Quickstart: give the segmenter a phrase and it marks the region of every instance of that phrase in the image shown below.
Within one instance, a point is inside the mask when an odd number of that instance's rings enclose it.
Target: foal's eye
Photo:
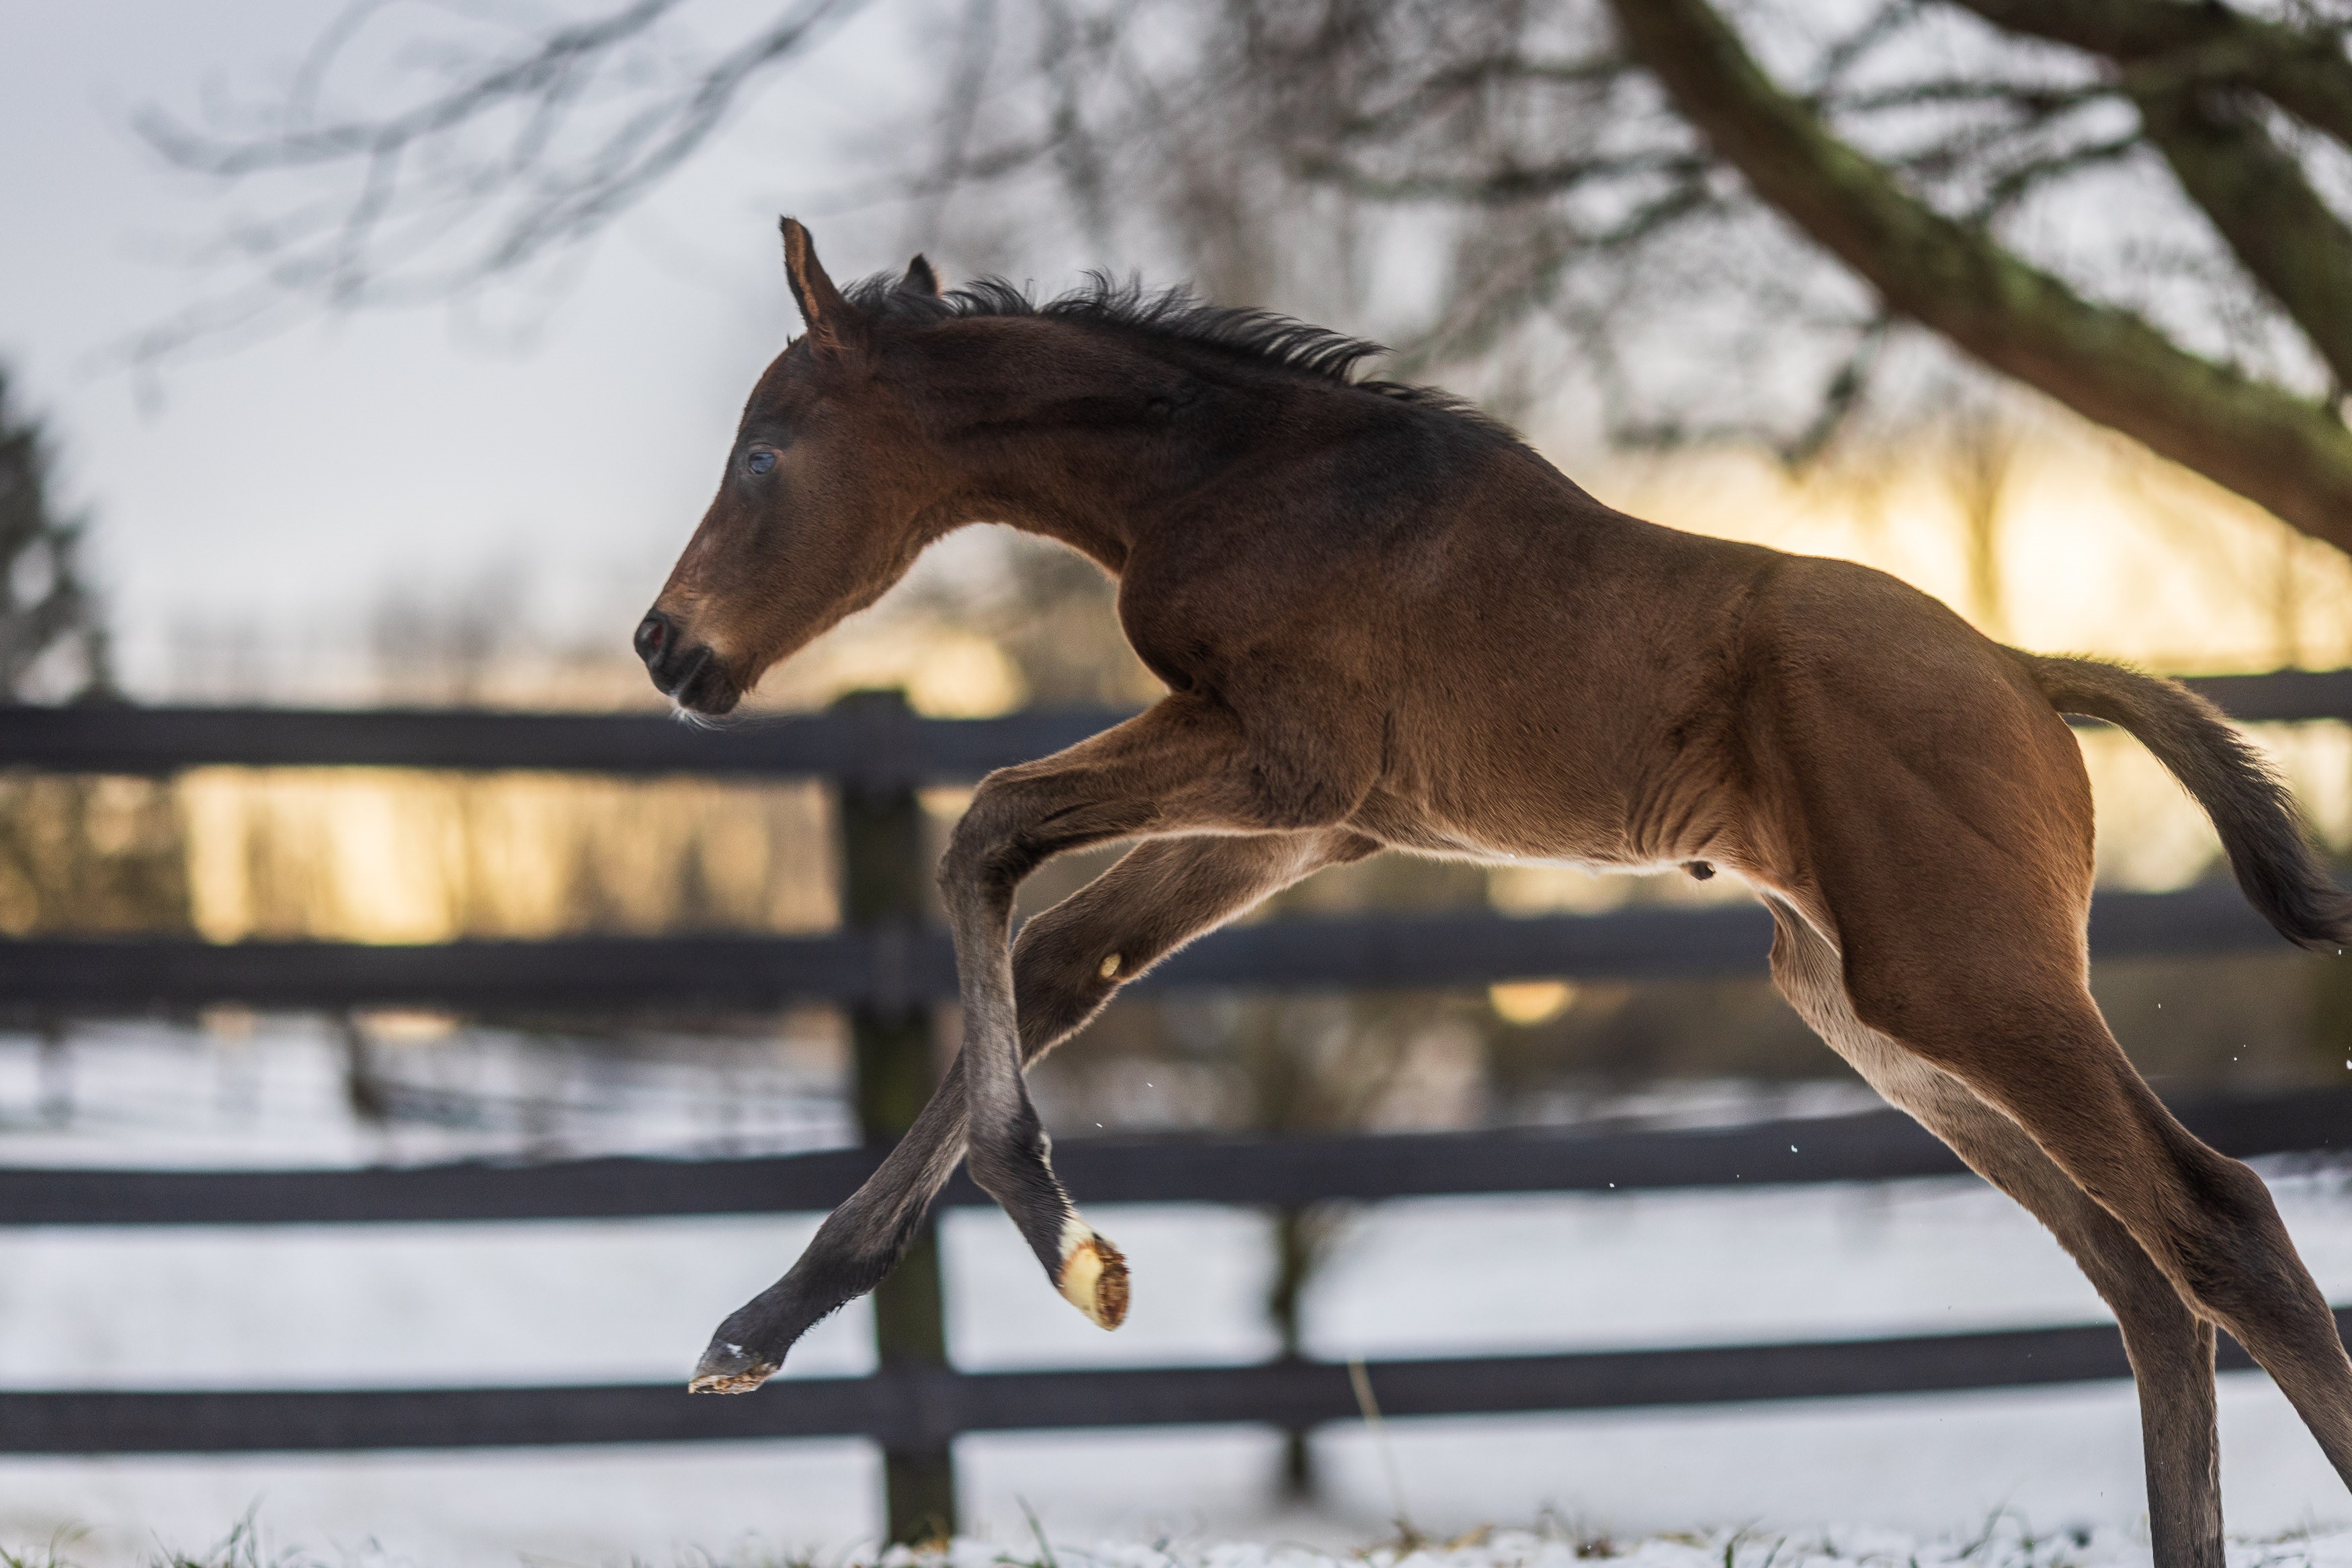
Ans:
[[[769,474],[775,465],[777,455],[773,450],[766,448],[755,448],[749,453],[746,458],[746,465],[750,472],[756,475]]]

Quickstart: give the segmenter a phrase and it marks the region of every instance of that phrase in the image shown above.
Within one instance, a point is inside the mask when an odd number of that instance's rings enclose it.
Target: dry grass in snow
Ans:
[[[1973,1532],[1930,1539],[1881,1528],[1830,1526],[1797,1532],[1745,1530],[1664,1534],[1624,1542],[1554,1519],[1535,1529],[1484,1530],[1444,1542],[1405,1537],[1349,1552],[1286,1542],[1153,1541],[1080,1543],[1053,1540],[1043,1531],[1020,1544],[966,1538],[926,1548],[850,1548],[830,1552],[774,1549],[746,1542],[729,1551],[681,1554],[672,1568],[1573,1568],[1604,1560],[1616,1568],[2143,1568],[2152,1561],[2144,1532],[2084,1527],[2042,1533],[2014,1514],[2002,1512]],[[249,1519],[208,1550],[190,1553],[158,1545],[145,1568],[431,1568],[373,1544],[323,1554],[274,1542]],[[2352,1568],[2352,1530],[2327,1530],[2230,1542],[2228,1568]],[[60,1538],[26,1550],[0,1543],[0,1568],[78,1568],[72,1538]],[[648,1568],[643,1558],[597,1568]],[[517,1568],[550,1568],[545,1562],[523,1556]]]

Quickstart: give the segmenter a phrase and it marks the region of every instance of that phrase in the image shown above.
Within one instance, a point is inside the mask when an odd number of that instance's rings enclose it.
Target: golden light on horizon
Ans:
[[[1578,988],[1571,983],[1555,980],[1499,983],[1487,988],[1489,1006],[1502,1020],[1520,1028],[1544,1023],[1565,1013],[1574,1003]]]
[[[1688,530],[1874,566],[1933,595],[1998,640],[2036,651],[2085,653],[2125,659],[2166,673],[2212,674],[2352,665],[2352,557],[2294,531],[2246,501],[2116,436],[2053,416],[2021,430],[1978,518],[1945,451],[1930,436],[1801,477],[1760,452],[1703,452],[1616,468],[1602,476],[1605,497],[1636,515]],[[1990,533],[1990,582],[1971,581],[1971,523]]]
[[[698,779],[634,781],[591,776],[509,773],[479,777],[375,768],[219,768],[194,769],[178,783],[193,923],[200,936],[219,943],[255,937],[313,937],[380,944],[442,942],[460,936],[533,938],[586,930],[645,933],[699,927],[782,932],[825,930],[836,922],[830,813],[821,790],[809,784],[755,785]]]

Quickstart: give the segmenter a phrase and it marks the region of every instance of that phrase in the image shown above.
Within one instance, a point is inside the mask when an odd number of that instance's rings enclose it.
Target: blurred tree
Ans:
[[[1642,443],[1759,433],[1795,455],[1818,448],[1920,343],[1957,350],[2249,497],[2310,536],[2352,549],[2352,443],[2338,405],[2352,371],[2352,70],[2341,0],[890,0],[943,47],[935,135],[884,138],[919,221],[1003,257],[1041,214],[1033,203],[951,204],[974,185],[1047,191],[1097,255],[1172,253],[1220,297],[1359,317],[1383,256],[1421,275],[1406,368],[1477,361],[1497,396],[1580,374],[1614,436]],[[148,353],[294,309],[394,302],[543,272],[691,158],[741,103],[871,0],[786,0],[716,48],[688,38],[688,0],[635,0],[552,24],[471,8],[400,26],[381,4],[353,4],[320,37],[278,106],[197,126],[152,111],[141,126],[173,162],[228,180],[280,182],[234,229],[246,284],[146,336]],[[1395,246],[1364,243],[1393,214],[1407,225]],[[331,80],[358,108],[324,110]]]
[[[1968,608],[1975,625],[1998,640],[2010,641],[2006,586],[2002,575],[2001,528],[2005,502],[2024,436],[2015,417],[1996,405],[1964,402],[1941,423],[1943,469],[1952,499],[1958,509],[1969,584]]]
[[[176,811],[168,787],[140,779],[15,774],[0,776],[0,936],[58,930],[184,930],[189,923],[184,862]],[[82,523],[61,513],[51,488],[50,448],[39,421],[16,404],[5,371],[0,371],[0,700],[106,700],[115,695],[99,606],[78,566]]]
[[[0,697],[15,701],[48,697],[86,699],[112,694],[106,637],[95,601],[79,571],[78,556],[82,523],[59,512],[50,488],[50,452],[39,421],[16,405],[5,370],[0,368]]]

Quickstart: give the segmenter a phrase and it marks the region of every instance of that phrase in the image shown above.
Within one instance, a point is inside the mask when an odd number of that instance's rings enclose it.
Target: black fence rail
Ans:
[[[1906,1115],[1882,1110],[1855,1114],[1769,1120],[1729,1126],[1610,1132],[1542,1130],[1265,1138],[1071,1139],[1055,1145],[1055,1166],[1090,1204],[1181,1203],[1279,1207],[1417,1197],[1653,1190],[1889,1180],[1966,1175],[1959,1160]],[[157,1171],[57,1167],[0,1169],[0,1226],[162,1226],[485,1222],[824,1212],[848,1196],[880,1163],[882,1149],[860,1147],[780,1156],[694,1160],[616,1156],[530,1164],[479,1161],[330,1170]],[[2190,1130],[2221,1151],[2242,1158],[2287,1154],[2352,1155],[2352,1089],[2284,1092],[2180,1102],[2172,1108]],[[960,1174],[941,1195],[949,1207],[983,1207],[993,1202]]]
[[[864,1437],[900,1451],[936,1447],[964,1432],[1210,1424],[1269,1424],[1299,1429],[1359,1415],[1346,1364],[1296,1361],[1245,1366],[961,1373],[940,1367],[893,1368],[864,1378],[780,1378],[753,1398],[694,1397],[676,1385],[440,1389],[0,1393],[0,1454],[163,1454],[440,1448]],[[1863,1340],[1369,1362],[1365,1368],[1383,1415],[1399,1417],[1593,1410],[1945,1392],[2099,1381],[2131,1375],[2116,1329],[2084,1325]],[[2226,1341],[2217,1361],[2222,1371],[2250,1370],[2252,1362]]]
[[[994,768],[1036,758],[1076,743],[1132,715],[1130,709],[1085,708],[1026,712],[992,719],[923,719],[896,701],[854,701],[820,713],[745,718],[706,727],[656,715],[599,715],[431,709],[313,710],[224,707],[0,707],[0,767],[159,777],[198,767],[368,767],[470,771],[559,769],[632,776],[685,775],[824,779],[855,789],[974,779]]]
[[[1234,1422],[1306,1427],[1358,1413],[1345,1364],[1288,1360],[1262,1365],[965,1373],[939,1364],[894,1364],[864,1378],[781,1378],[755,1399],[692,1398],[676,1385],[395,1389],[0,1392],[0,1453],[159,1454],[429,1448],[866,1436],[894,1450],[938,1448],[962,1432]],[[1908,1119],[1890,1112],[1669,1131],[1067,1142],[1056,1162],[1091,1204],[1183,1201],[1253,1205],[1473,1194],[1649,1190],[1961,1176],[1965,1167]],[[861,1148],[773,1158],[691,1162],[622,1157],[507,1166],[485,1163],[328,1172],[0,1170],[0,1221],[16,1225],[224,1225],[537,1220],[774,1212],[830,1207],[873,1169],[877,1153]],[[1868,1339],[1374,1362],[1366,1368],[1384,1413],[1395,1416],[1587,1410],[2000,1388],[2110,1379],[2130,1375],[2116,1329],[2087,1325]],[[2174,1107],[2192,1131],[2238,1156],[2352,1150],[2352,1089],[2204,1100]],[[944,1195],[950,1206],[990,1201],[960,1176]],[[2252,1365],[2225,1344],[2224,1370]]]
[[[954,956],[944,931],[906,925],[797,936],[587,937],[405,946],[260,941],[215,945],[194,940],[27,940],[0,943],[0,1005],[100,1014],[233,1002],[279,1009],[419,1006],[488,1010],[558,1005],[577,1009],[685,1005],[757,1008],[811,998],[890,1009],[954,998]],[[1771,939],[1771,919],[1758,904],[1638,906],[1603,915],[1508,915],[1488,912],[1296,918],[1223,929],[1202,938],[1133,985],[1134,991],[1226,988],[1272,991],[1385,990],[1473,987],[1528,978],[1665,978],[1762,972]],[[2092,955],[2101,959],[2283,950],[2281,940],[2230,883],[2212,883],[2169,894],[2104,893],[2094,902]]]
[[[884,1447],[893,1532],[937,1502],[948,1440],[972,1430],[1232,1421],[1300,1427],[1356,1413],[1346,1366],[1308,1361],[1255,1366],[965,1373],[946,1366],[935,1320],[911,1359],[905,1345],[865,1379],[785,1378],[752,1399],[693,1399],[673,1385],[419,1389],[0,1392],[0,1453],[164,1453],[431,1448],[865,1435]],[[964,779],[1059,748],[1122,716],[1109,712],[1034,714],[985,721],[920,721],[898,704],[869,699],[821,714],[702,731],[659,718],[460,713],[0,708],[0,766],[160,776],[199,766],[341,766],[824,778],[857,806],[847,853],[891,865],[919,852],[919,784]],[[943,936],[914,922],[902,890],[821,936],[457,943],[430,947],[128,941],[0,942],[0,1008],[109,1012],[236,1001],[265,1007],[591,1008],[833,998],[853,1013],[862,1071],[915,1010],[954,994],[953,963]],[[1664,1132],[1066,1143],[1056,1161],[1089,1203],[1186,1201],[1268,1206],[1473,1193],[1604,1191],[1951,1176],[1961,1169],[1948,1151],[1900,1115],[1883,1113]],[[872,1169],[887,1130],[873,1124],[865,1148],[774,1159],[625,1160],[300,1172],[0,1170],[0,1225],[254,1225],[524,1220],[774,1212],[828,1208]],[[1380,1362],[1368,1368],[1384,1411],[1402,1416],[1896,1394],[2081,1381],[2129,1375],[2115,1329],[2089,1325],[1852,1341]],[[1479,913],[1272,922],[1216,933],[1170,962],[1144,985],[1297,989],[1438,988],[1547,977],[1651,977],[1761,971],[1770,924],[1755,907],[1726,905],[1522,918]],[[2232,888],[2214,884],[2166,894],[2103,894],[2092,912],[2092,949],[2101,958],[2280,949]],[[2352,1145],[2352,1090],[2200,1103],[2177,1107],[2200,1136],[2238,1155],[2342,1151]],[[2352,670],[2214,678],[2192,684],[2248,721],[2352,720]],[[948,1203],[982,1201],[959,1179]]]
[[[940,1365],[894,1365],[863,1378],[782,1378],[753,1400],[694,1398],[675,1385],[478,1388],[0,1393],[0,1454],[201,1453],[433,1448],[862,1436],[898,1450],[941,1447],[958,1434],[1007,1429],[1268,1422],[1297,1428],[1349,1417],[1357,1409],[1344,1364],[1294,1361],[1244,1366],[963,1373]],[[1423,1135],[1066,1144],[1059,1163],[1090,1201],[1272,1203],[1498,1192],[1631,1190],[1953,1176],[1964,1167],[1906,1117],[1878,1113],[1627,1134]],[[608,1158],[518,1167],[479,1164],[328,1172],[0,1171],[0,1217],[14,1224],[232,1224],[511,1220],[756,1212],[829,1207],[873,1168],[872,1150],[703,1163]],[[1585,1410],[2003,1388],[2127,1377],[2130,1370],[2113,1327],[2085,1325],[1871,1339],[1377,1362],[1366,1368],[1385,1414],[1397,1416]],[[2352,1090],[2204,1101],[2175,1107],[2188,1124],[2217,1147],[2239,1155],[2352,1148]],[[950,1205],[988,1201],[961,1177],[945,1195]],[[2252,1367],[2235,1346],[2223,1345],[2224,1370]]]

